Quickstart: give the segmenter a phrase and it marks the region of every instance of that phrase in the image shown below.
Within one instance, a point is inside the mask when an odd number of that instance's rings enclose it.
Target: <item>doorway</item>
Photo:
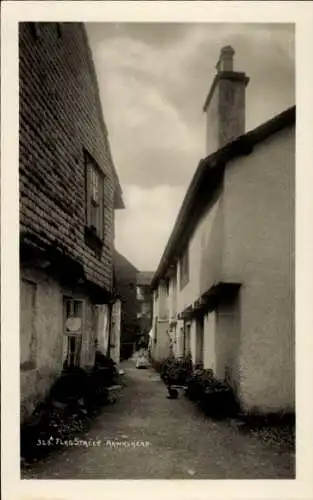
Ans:
[[[185,323],[184,330],[184,356],[186,356],[190,354],[191,352],[191,324],[189,323]]]
[[[196,347],[195,364],[203,366],[204,350],[204,318],[205,317],[201,316],[196,320]]]
[[[237,294],[233,299],[221,304],[216,311],[217,329],[216,343],[217,367],[217,377],[226,381],[233,389],[237,394],[239,390],[240,378],[239,362],[240,350],[240,298]]]

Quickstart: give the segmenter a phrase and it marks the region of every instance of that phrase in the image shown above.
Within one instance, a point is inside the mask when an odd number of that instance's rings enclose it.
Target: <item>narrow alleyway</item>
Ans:
[[[288,452],[262,442],[257,438],[240,434],[229,422],[214,422],[207,418],[189,401],[183,397],[176,400],[167,399],[166,388],[153,369],[137,371],[132,361],[123,364],[126,374],[127,386],[116,404],[105,407],[102,412],[94,421],[85,439],[99,444],[90,447],[82,446],[64,447],[61,452],[53,453],[40,463],[34,465],[22,473],[22,479],[258,479],[280,479],[293,478],[294,460]],[[112,440],[121,442],[120,446],[112,445]]]

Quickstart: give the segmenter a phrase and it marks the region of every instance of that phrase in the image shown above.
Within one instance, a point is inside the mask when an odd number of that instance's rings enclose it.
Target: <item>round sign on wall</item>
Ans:
[[[72,332],[75,332],[80,330],[82,322],[81,318],[77,317],[70,317],[72,318],[68,318],[66,322],[66,329]]]

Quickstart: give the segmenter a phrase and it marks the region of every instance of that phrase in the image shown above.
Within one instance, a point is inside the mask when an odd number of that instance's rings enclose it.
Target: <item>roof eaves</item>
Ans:
[[[259,143],[288,126],[294,125],[296,118],[296,107],[292,106],[286,110],[249,132],[239,137],[200,161],[185,196],[175,223],[173,230],[163,253],[158,267],[152,278],[151,287],[156,288],[158,281],[170,263],[171,254],[177,242],[180,228],[188,214],[188,210],[199,185],[208,170],[218,168],[226,164],[231,160],[237,157],[251,154],[255,145]]]
[[[87,60],[89,65],[90,74],[93,81],[94,89],[95,89],[96,109],[103,132],[110,163],[111,168],[115,183],[114,204],[114,208],[119,209],[124,209],[125,205],[122,196],[122,190],[117,172],[113,160],[111,151],[106,123],[104,118],[101,100],[97,75],[89,40],[85,26],[85,23],[80,23],[85,41],[88,54]]]
[[[201,159],[195,172],[190,184],[189,188],[186,193],[184,198],[175,223],[174,227],[164,251],[160,260],[159,265],[152,278],[151,283],[151,287],[154,288],[167,263],[171,247],[173,246],[177,236],[180,226],[183,221],[189,205],[192,199],[197,186],[202,177],[204,170],[207,166],[208,160]]]

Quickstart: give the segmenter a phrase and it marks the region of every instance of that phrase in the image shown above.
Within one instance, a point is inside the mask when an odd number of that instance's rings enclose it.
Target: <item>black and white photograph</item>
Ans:
[[[18,22],[18,274],[19,344],[14,347],[19,364],[19,479],[28,480],[191,480],[283,480],[297,480],[296,459],[296,233],[296,24],[291,22],[210,22],[209,15],[197,21],[144,21],[62,19],[58,16]]]

